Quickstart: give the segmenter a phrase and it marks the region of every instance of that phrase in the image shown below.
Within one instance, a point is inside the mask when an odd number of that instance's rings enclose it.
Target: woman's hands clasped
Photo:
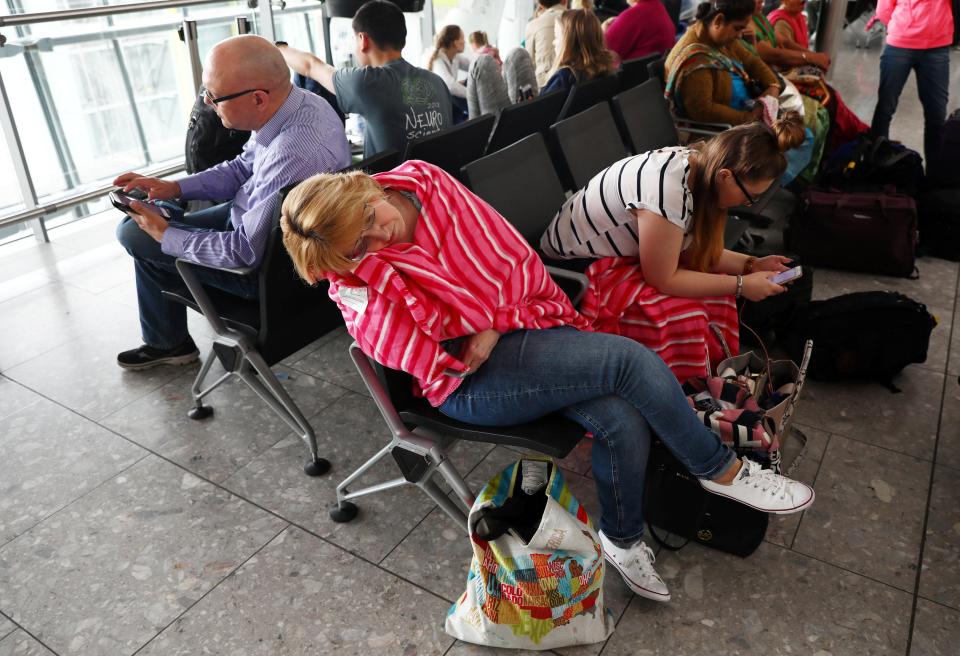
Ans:
[[[500,333],[492,329],[488,329],[468,337],[464,340],[462,350],[460,354],[460,360],[467,365],[469,371],[474,372],[489,358],[500,337]]]

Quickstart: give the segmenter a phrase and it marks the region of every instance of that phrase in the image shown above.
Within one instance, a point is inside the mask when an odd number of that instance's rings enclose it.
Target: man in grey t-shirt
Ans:
[[[280,49],[289,66],[295,71],[313,79],[335,94],[341,111],[363,115],[366,122],[364,156],[368,157],[388,149],[397,149],[402,155],[409,140],[437,132],[452,125],[452,104],[447,86],[438,75],[412,65],[402,58],[401,51],[406,41],[406,27],[403,15],[397,6],[387,0],[371,0],[359,8],[352,22],[357,41],[356,53],[360,68],[338,70],[312,54],[281,44]]]

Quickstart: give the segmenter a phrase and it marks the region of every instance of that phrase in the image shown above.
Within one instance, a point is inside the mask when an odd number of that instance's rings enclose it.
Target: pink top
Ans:
[[[954,26],[952,12],[951,0],[879,0],[876,12],[877,18],[887,26],[887,43],[895,47],[915,49],[931,49],[952,44]]]
[[[771,25],[775,26],[776,22],[782,20],[787,22],[790,26],[794,34],[794,40],[802,49],[809,49],[809,31],[807,22],[805,16],[801,13],[792,13],[788,12],[782,8],[778,8],[768,13],[767,18]]]
[[[621,12],[605,33],[607,47],[617,53],[623,62],[653,53],[663,53],[669,51],[675,43],[676,29],[661,0],[640,0],[635,4]]]
[[[554,283],[539,258],[519,233],[496,211],[437,166],[414,159],[374,177],[382,187],[413,192],[423,204],[412,243],[394,245],[365,256],[351,275],[328,274],[330,296],[341,309],[347,329],[365,353],[384,366],[408,372],[415,380],[415,392],[425,397],[433,406],[440,406],[462,381],[443,373],[445,368],[464,371],[466,365],[443,349],[441,342],[492,328],[502,333],[523,329],[538,329],[569,325],[585,330],[587,323],[574,309],[566,296]]]
[[[489,55],[497,62],[498,66],[502,66],[502,61],[499,54],[499,50],[495,47],[488,45],[477,50],[477,55],[484,54]]]

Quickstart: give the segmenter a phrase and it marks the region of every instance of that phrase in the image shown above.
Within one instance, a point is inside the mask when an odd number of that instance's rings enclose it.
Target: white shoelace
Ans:
[[[624,567],[628,568],[635,564],[640,565],[641,569],[645,575],[660,578],[652,567],[655,562],[655,556],[653,551],[646,543],[642,543],[638,548],[631,549],[628,556],[623,563]]]
[[[747,468],[747,476],[743,482],[761,490],[762,491],[773,496],[779,496],[785,499],[788,479],[778,474],[771,470],[762,469],[761,465],[750,460],[744,459],[742,466]]]

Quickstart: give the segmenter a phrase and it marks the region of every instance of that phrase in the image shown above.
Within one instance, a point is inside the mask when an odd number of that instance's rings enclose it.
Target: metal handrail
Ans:
[[[99,199],[111,191],[117,190],[113,184],[91,189],[85,192],[52,202],[27,210],[0,218],[0,228],[10,225],[38,218],[45,215],[71,208],[78,205]],[[152,177],[164,177],[178,173],[184,170],[185,166],[183,160],[178,163],[151,170],[144,170],[143,174]]]
[[[78,9],[8,15],[0,16],[0,27],[24,25],[72,19],[103,17],[120,14],[211,4],[223,3],[228,0],[151,0],[153,1],[114,5],[108,5]]]

